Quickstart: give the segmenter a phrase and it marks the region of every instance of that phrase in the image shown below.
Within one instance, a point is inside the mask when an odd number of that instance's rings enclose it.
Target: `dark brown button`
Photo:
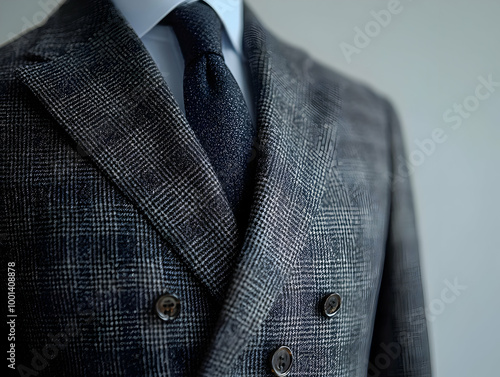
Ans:
[[[341,299],[340,295],[336,293],[332,293],[327,296],[324,300],[323,305],[323,312],[327,317],[331,317],[335,315],[338,311],[341,305]]]
[[[293,358],[291,350],[287,346],[282,346],[276,350],[272,356],[271,361],[271,365],[272,371],[275,375],[280,377],[288,375],[291,369]]]
[[[179,315],[180,311],[180,301],[176,295],[170,294],[163,294],[156,302],[155,309],[157,314],[162,320],[167,321],[175,319]]]

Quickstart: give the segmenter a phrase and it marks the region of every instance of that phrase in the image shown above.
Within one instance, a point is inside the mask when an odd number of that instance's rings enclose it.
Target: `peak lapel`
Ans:
[[[233,267],[238,235],[234,216],[206,155],[179,108],[155,64],[140,40],[109,1],[90,1],[68,0],[38,33],[45,36],[35,43],[29,55],[36,63],[19,68],[17,74],[76,143],[107,177],[140,209],[188,266],[216,298],[222,298]]]
[[[243,247],[221,311],[213,340],[200,370],[200,376],[225,376],[236,363],[236,359],[256,332],[278,296],[303,247],[309,232],[311,221],[315,216],[325,188],[325,178],[334,163],[334,148],[340,102],[337,88],[314,80],[307,72],[313,62],[299,52],[289,50],[265,31],[248,8],[245,8],[245,22],[244,45],[251,69],[258,106],[258,122],[260,145],[260,153],[253,205]]]

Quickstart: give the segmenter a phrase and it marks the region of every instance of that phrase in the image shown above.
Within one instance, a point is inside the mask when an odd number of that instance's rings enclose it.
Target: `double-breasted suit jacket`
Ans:
[[[68,0],[40,27],[30,31],[0,49],[1,222],[2,269],[10,262],[15,271],[16,365],[18,375],[61,376],[266,376],[274,374],[294,376],[430,376],[429,353],[412,198],[408,174],[401,164],[405,152],[395,111],[382,95],[314,61],[308,54],[283,42],[267,31],[245,5],[243,49],[249,65],[257,114],[258,137],[255,141],[253,157],[258,159],[247,229],[239,230],[223,190],[204,151],[146,48],[109,0]],[[2,289],[8,286],[7,273],[3,273]]]

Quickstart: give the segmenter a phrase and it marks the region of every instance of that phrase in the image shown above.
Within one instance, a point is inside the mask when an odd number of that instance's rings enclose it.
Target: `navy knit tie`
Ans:
[[[251,180],[254,170],[255,160],[251,161],[253,140],[256,132],[242,93],[236,81],[224,61],[221,44],[222,30],[221,21],[211,7],[199,0],[176,8],[161,23],[172,26],[178,39],[185,62],[183,85],[185,110],[187,119],[207,154],[218,178],[221,183],[241,229],[247,219],[251,193]]]

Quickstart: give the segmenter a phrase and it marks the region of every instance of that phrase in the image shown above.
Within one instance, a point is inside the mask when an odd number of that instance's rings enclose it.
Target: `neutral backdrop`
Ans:
[[[404,128],[408,159],[407,166],[411,166],[421,243],[421,256],[433,361],[434,375],[448,377],[499,376],[500,336],[499,274],[500,270],[499,230],[500,204],[500,49],[498,43],[500,32],[500,2],[492,0],[471,1],[461,0],[359,0],[355,1],[297,0],[246,0],[264,24],[279,37],[306,50],[318,60],[347,75],[365,82],[391,99],[398,109]],[[42,21],[59,0],[0,0],[0,45],[26,28]],[[494,81],[489,92],[476,92],[476,87],[484,80]],[[450,120],[456,104],[465,109]]]

